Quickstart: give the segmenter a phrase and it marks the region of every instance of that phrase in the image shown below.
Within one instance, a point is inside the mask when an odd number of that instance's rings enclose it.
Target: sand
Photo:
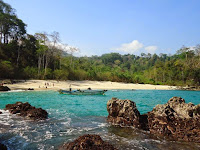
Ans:
[[[139,89],[158,90],[171,90],[176,89],[176,86],[159,85],[141,84],[125,83],[119,82],[101,81],[68,81],[70,80],[66,81],[46,80],[29,80],[23,81],[25,80],[20,80],[19,82],[12,84],[4,84],[7,86],[12,90],[27,90],[28,88],[32,88],[35,90],[52,90],[67,89],[68,91],[70,84],[72,89],[82,89],[80,90],[86,89],[90,87],[92,89],[104,89],[108,90],[115,89],[126,89],[135,90]]]

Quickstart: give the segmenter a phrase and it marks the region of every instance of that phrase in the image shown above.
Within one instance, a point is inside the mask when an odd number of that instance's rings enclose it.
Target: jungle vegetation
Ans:
[[[0,0],[0,79],[45,79],[68,80],[88,80],[111,81],[121,82],[142,83],[158,84],[177,85],[200,85],[200,44],[192,48],[183,46],[173,55],[161,54],[147,54],[143,53],[139,56],[131,54],[122,55],[118,53],[103,54],[102,56],[78,57],[73,56],[73,53],[79,50],[77,48],[64,46],[61,42],[58,32],[46,33],[47,32],[36,33],[33,35],[27,33],[26,28],[27,25],[20,19],[17,16],[14,9],[8,4]]]

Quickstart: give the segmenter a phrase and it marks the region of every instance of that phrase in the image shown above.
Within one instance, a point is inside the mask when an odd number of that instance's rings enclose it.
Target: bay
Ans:
[[[157,104],[165,104],[171,97],[176,96],[184,98],[188,104],[189,101],[195,104],[200,104],[200,91],[157,90],[109,90],[106,95],[98,96],[97,95],[91,96],[85,96],[63,95],[55,91],[31,91],[9,92],[4,92],[0,93],[0,111],[4,112],[0,116],[0,141],[8,146],[11,150],[20,149],[56,149],[65,142],[68,142],[73,140],[79,136],[85,134],[98,134],[105,140],[116,146],[118,149],[165,149],[169,150],[174,149],[199,149],[200,145],[195,143],[179,142],[168,141],[151,135],[147,132],[143,132],[132,128],[123,128],[110,126],[106,121],[106,116],[108,115],[106,105],[107,101],[113,97],[116,97],[120,99],[129,99],[135,102],[137,107],[141,114],[151,111]],[[50,114],[48,120],[36,122],[24,119],[18,116],[9,114],[7,111],[4,111],[5,105],[17,102],[18,101],[27,102],[36,107],[40,107],[44,109]]]

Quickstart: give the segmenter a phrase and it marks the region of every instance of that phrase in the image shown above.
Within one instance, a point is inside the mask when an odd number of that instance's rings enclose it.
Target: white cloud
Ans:
[[[133,40],[131,43],[127,43],[121,44],[122,45],[118,48],[114,48],[113,50],[115,50],[128,53],[134,53],[138,51],[142,48],[143,48],[143,44],[141,43],[137,40]]]
[[[154,54],[158,48],[157,46],[148,46],[146,47],[145,48],[146,52],[149,53]]]

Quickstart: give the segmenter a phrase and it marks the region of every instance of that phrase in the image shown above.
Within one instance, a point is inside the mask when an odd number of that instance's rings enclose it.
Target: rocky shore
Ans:
[[[16,114],[20,116],[25,117],[29,119],[35,120],[42,119],[47,119],[48,115],[48,114],[45,109],[44,111],[42,108],[36,108],[30,105],[28,102],[24,103],[20,102],[16,102],[15,104],[7,104],[5,110],[7,110],[12,114]]]
[[[158,105],[151,111],[146,114],[141,115],[137,109],[135,103],[129,100],[120,100],[116,98],[112,98],[112,99],[108,101],[107,106],[108,114],[109,112],[108,118],[108,122],[114,125],[126,126],[130,126],[138,128],[144,130],[149,131],[153,134],[159,136],[164,137],[171,140],[188,141],[196,142],[200,143],[200,105],[195,105],[191,103],[185,103],[185,100],[179,97],[172,97],[166,104],[162,105]]]
[[[181,90],[194,91],[200,91],[200,86],[180,86],[176,88],[178,89],[176,90]]]
[[[82,136],[81,136],[75,140],[69,143],[65,144],[58,149],[61,150],[118,150],[112,146],[112,145],[107,142],[103,141],[99,135],[93,135],[87,134]]]
[[[6,86],[0,86],[0,91],[11,91],[9,90],[11,89]]]
[[[129,100],[120,100],[116,98],[112,98],[112,99],[108,101],[107,105],[107,109],[109,113],[108,118],[107,118],[109,123],[110,122],[114,125],[120,124],[122,126],[127,126],[140,127],[139,118],[140,120],[140,112],[137,110],[135,102],[133,102]]]

